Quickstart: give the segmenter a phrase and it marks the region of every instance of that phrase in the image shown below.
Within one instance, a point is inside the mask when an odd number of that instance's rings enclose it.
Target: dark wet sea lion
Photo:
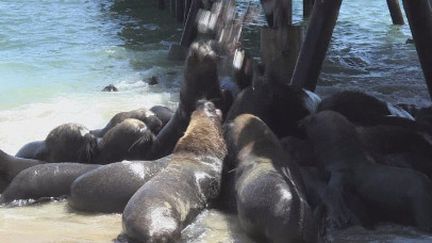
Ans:
[[[114,115],[108,123],[103,129],[90,131],[91,133],[98,137],[103,137],[107,132],[118,124],[122,122],[127,119],[131,118],[139,120],[145,123],[153,133],[157,134],[162,127],[162,122],[153,112],[148,110],[148,109],[142,108],[126,112],[121,112]]]
[[[432,182],[423,174],[412,170],[376,164],[364,150],[358,137],[354,126],[341,114],[331,111],[323,111],[308,117],[302,121],[302,126],[304,126],[309,140],[312,144],[316,156],[324,173],[329,175],[326,195],[332,199],[334,203],[341,203],[336,212],[330,212],[333,223],[340,227],[344,227],[350,224],[351,219],[355,219],[354,214],[349,210],[343,197],[344,191],[349,191],[358,196],[368,209],[368,215],[377,216],[376,221],[380,222],[389,220],[398,223],[414,225],[429,232],[432,228]]]
[[[174,112],[170,109],[164,106],[156,105],[157,106],[153,106],[150,110],[152,112],[157,116],[162,123],[162,127],[163,127],[167,124],[174,114]]]
[[[46,158],[46,162],[52,163],[61,162],[69,162],[71,161],[79,163],[92,163],[92,162],[97,154],[97,138],[91,134],[89,130],[80,124],[68,123],[57,127],[50,132],[45,140],[47,154]]]
[[[205,102],[198,105],[196,111],[192,114],[190,123],[184,135],[177,144],[167,167],[140,188],[129,201],[123,213],[123,230],[131,238],[144,242],[174,242],[180,239],[181,230],[197,216],[206,206],[209,201],[217,196],[219,192],[223,160],[227,152],[222,132],[220,112],[211,102]]]
[[[401,108],[380,100],[367,94],[357,91],[342,91],[326,98],[322,100],[318,108],[318,111],[330,110],[338,112],[342,114],[350,121],[359,125],[365,125],[392,124],[397,125],[397,123],[408,123],[414,119],[409,113]],[[396,119],[390,119],[395,117]],[[402,119],[397,119],[398,118],[404,118]],[[404,121],[405,119],[409,121]]]
[[[142,185],[167,166],[170,157],[168,156],[155,161],[125,161],[114,163],[100,167],[77,178],[71,185],[71,195],[68,199],[69,206],[77,210],[85,211],[110,213],[115,212],[122,212],[126,204],[133,195]]]
[[[45,141],[41,140],[43,141],[36,141],[25,144],[16,154],[15,156],[17,157],[29,159],[44,160],[46,160],[46,152],[47,154],[46,148]]]
[[[249,114],[245,114],[238,117],[227,126],[227,140],[230,147],[230,154],[235,153],[236,177],[235,188],[238,217],[243,229],[249,234],[261,239],[265,242],[285,243],[292,242],[315,242],[317,234],[313,219],[311,210],[306,200],[303,183],[299,169],[289,155],[285,153],[277,138],[261,119]]]
[[[157,136],[148,159],[158,159],[171,153],[179,138],[182,137],[189,123],[191,114],[195,109],[196,102],[201,99],[216,100],[221,100],[221,92],[219,88],[217,65],[217,56],[211,43],[205,42],[196,42],[191,45],[190,50],[185,65],[184,79],[181,85],[179,105],[175,113],[166,126],[161,130]]]
[[[77,177],[100,166],[101,165],[94,165],[74,163],[49,163],[47,164],[41,164],[25,169],[15,176],[0,198],[0,203],[7,203],[19,199],[37,199],[62,196],[70,194],[70,185]]]
[[[396,126],[378,125],[380,126],[364,127],[359,127],[356,129],[363,147],[373,156],[376,162],[399,167],[406,167],[414,169],[423,173],[430,177],[432,176],[432,144],[427,140],[422,132],[402,127]]]
[[[0,177],[6,181],[9,182],[20,172],[25,169],[33,166],[45,163],[45,162],[37,160],[20,158],[8,154],[1,150],[0,151]]]
[[[124,160],[133,160],[146,158],[147,154],[151,147],[154,140],[154,135],[141,120],[128,118],[119,123],[108,131],[99,142],[99,155],[94,161],[99,164],[107,164]]]

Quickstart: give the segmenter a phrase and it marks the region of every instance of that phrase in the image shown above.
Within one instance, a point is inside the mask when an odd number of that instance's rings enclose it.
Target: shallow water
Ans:
[[[0,8],[0,149],[13,154],[24,144],[30,141],[42,139],[56,126],[68,122],[78,122],[91,129],[100,128],[117,112],[160,104],[175,108],[178,97],[179,82],[181,78],[182,62],[171,62],[166,59],[169,43],[179,39],[179,27],[167,12],[156,10],[152,1],[148,1],[70,0],[33,0],[23,1],[1,0]],[[393,27],[384,1],[352,0],[343,2],[340,16],[320,78],[318,92],[323,95],[332,93],[339,89],[360,89],[392,102],[402,102],[425,106],[430,102],[414,46],[404,42],[411,36],[407,25],[400,27]],[[36,206],[17,208],[0,208],[0,242],[106,242],[114,239],[121,230],[121,215],[79,215],[67,210],[65,202],[56,202]],[[211,210],[198,218],[198,222],[185,230],[184,241],[189,242],[228,242],[229,237],[233,237],[235,242],[251,242],[239,230],[235,217]],[[432,238],[407,228],[388,226],[373,232],[355,228],[343,232],[334,238],[340,242],[427,242]],[[265,22],[260,15],[246,30],[245,43],[252,52],[257,54],[257,27]],[[294,1],[294,20],[298,23],[301,19],[301,1]],[[99,92],[105,86],[112,83],[120,89],[118,93]],[[160,83],[151,87],[145,82],[152,76],[159,77]],[[239,7],[243,9],[248,1],[241,0]],[[135,11],[129,10],[129,6],[134,6]]]

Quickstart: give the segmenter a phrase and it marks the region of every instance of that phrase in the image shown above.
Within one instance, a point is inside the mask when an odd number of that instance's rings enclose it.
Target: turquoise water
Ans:
[[[117,112],[160,104],[175,108],[178,97],[178,89],[182,74],[182,62],[173,62],[166,59],[169,43],[178,40],[181,28],[167,12],[156,10],[154,1],[132,0],[126,1],[94,0],[30,0],[22,1],[0,0],[0,148],[13,155],[24,143],[44,138],[55,126],[68,122],[78,122],[92,129],[103,127],[110,117]],[[392,26],[389,14],[384,1],[362,0],[344,1],[338,22],[319,82],[318,93],[325,95],[341,89],[359,89],[392,102],[404,102],[422,106],[431,105],[418,61],[414,46],[404,42],[412,36],[407,26]],[[19,209],[0,208],[0,229],[4,230],[0,235],[0,242],[20,242],[24,241],[45,242],[55,239],[77,242],[104,242],[116,236],[121,227],[119,215],[108,215],[107,218],[77,215],[68,211],[63,203],[38,207]],[[409,229],[395,228],[372,232],[355,229],[336,237],[341,242],[419,241],[430,242],[431,237],[422,235]],[[246,30],[245,43],[252,52],[257,53],[258,39],[256,28],[264,23],[263,17],[259,15]],[[206,227],[215,232],[226,229],[215,221],[226,217],[212,214]],[[301,22],[301,1],[294,1],[294,22]],[[104,86],[113,83],[121,90],[117,93],[99,92]],[[190,235],[199,235],[204,231],[202,226],[187,229]],[[152,76],[157,76],[161,83],[151,87],[145,82]],[[248,1],[241,0],[239,7],[243,10]],[[96,230],[83,231],[83,224],[91,229],[97,225]],[[59,234],[60,230],[68,228],[68,232]],[[5,228],[13,226],[14,232]]]

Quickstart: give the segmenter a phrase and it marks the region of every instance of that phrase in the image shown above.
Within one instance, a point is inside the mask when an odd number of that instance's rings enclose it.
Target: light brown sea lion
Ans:
[[[222,132],[220,112],[211,102],[201,102],[192,114],[190,123],[184,135],[177,143],[168,166],[139,189],[129,201],[123,213],[123,228],[128,237],[143,242],[174,242],[180,239],[181,230],[205,208],[208,202],[219,195],[222,164],[227,151]]]

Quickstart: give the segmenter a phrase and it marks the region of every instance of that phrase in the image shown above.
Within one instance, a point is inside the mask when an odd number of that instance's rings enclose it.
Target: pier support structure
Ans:
[[[313,6],[315,2],[315,0],[303,0],[303,18],[307,18],[310,17],[311,12],[313,8]]]
[[[404,25],[404,21],[402,12],[399,4],[399,0],[387,0],[387,3],[392,20],[393,24],[396,25]]]
[[[338,16],[342,0],[321,0],[315,2],[306,34],[294,71],[291,81],[291,84],[313,91],[315,90],[323,62],[326,55],[327,51]]]
[[[403,0],[403,5],[406,13],[413,37],[419,59],[430,95],[432,99],[432,12],[430,3],[426,0],[419,0],[415,1],[411,0]]]

